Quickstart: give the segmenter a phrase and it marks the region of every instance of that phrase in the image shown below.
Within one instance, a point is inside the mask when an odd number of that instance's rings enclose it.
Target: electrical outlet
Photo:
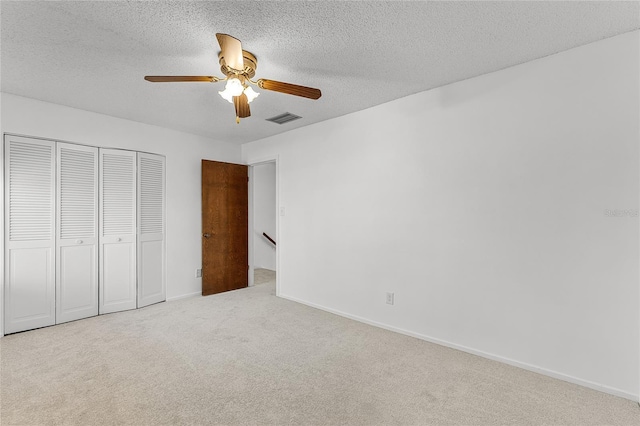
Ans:
[[[393,305],[394,303],[394,293],[390,292],[387,292],[386,295],[386,303],[390,305]]]
[[[198,268],[197,270],[196,268],[195,277],[197,278],[201,278],[202,276],[202,269]]]

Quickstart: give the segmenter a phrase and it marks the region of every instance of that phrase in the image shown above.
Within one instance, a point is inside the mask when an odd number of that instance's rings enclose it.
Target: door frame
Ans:
[[[249,287],[254,286],[254,247],[255,243],[254,232],[254,205],[253,201],[254,189],[254,167],[270,163],[275,163],[275,180],[276,198],[275,203],[276,209],[275,213],[276,221],[276,226],[275,239],[277,243],[276,248],[276,296],[280,296],[281,275],[281,270],[280,261],[281,253],[280,222],[279,208],[280,204],[279,171],[279,154],[260,158],[247,163],[249,167],[248,210],[248,237],[249,257],[248,282]]]

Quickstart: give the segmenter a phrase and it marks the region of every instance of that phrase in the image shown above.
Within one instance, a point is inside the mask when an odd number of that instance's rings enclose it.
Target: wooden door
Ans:
[[[56,170],[54,142],[7,135],[5,139],[5,279],[4,295],[5,299],[5,315],[4,330],[7,334],[55,324],[55,186]]]
[[[98,148],[62,143],[57,143],[57,227],[56,250],[56,324],[98,315],[98,190]]]
[[[99,313],[103,314],[137,308],[136,243],[136,205],[137,183],[136,172],[136,152],[102,148],[98,151],[100,156],[99,167],[100,220],[99,245]]]
[[[248,166],[202,160],[202,257],[203,265],[202,294],[207,295],[248,287]]]

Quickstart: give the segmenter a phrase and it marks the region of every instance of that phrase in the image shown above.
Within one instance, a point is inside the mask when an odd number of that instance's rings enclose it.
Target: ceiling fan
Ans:
[[[152,82],[210,82],[227,81],[225,90],[218,93],[229,102],[235,104],[236,122],[239,123],[241,118],[250,117],[250,109],[249,104],[260,94],[253,90],[249,83],[263,89],[303,97],[315,100],[321,97],[321,91],[317,89],[278,81],[265,79],[251,80],[255,75],[257,67],[257,59],[252,53],[242,49],[240,40],[226,34],[217,33],[216,37],[220,46],[221,50],[218,56],[221,72],[226,76],[222,78],[214,76],[144,76],[145,80]]]

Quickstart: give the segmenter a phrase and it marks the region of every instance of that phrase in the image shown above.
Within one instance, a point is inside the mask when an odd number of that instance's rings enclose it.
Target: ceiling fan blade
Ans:
[[[227,66],[236,70],[240,71],[244,70],[244,62],[241,43],[239,40],[229,35],[220,33],[215,33],[220,46],[224,60]]]
[[[304,97],[316,100],[321,97],[321,92],[319,89],[287,83],[265,79],[260,79],[256,82],[260,88],[264,89],[292,95]]]
[[[240,96],[233,97],[234,104],[236,112],[236,117],[241,118],[246,118],[250,116],[250,109],[247,97],[243,92]]]
[[[144,79],[151,82],[216,82],[220,80],[218,77],[212,76],[145,76]]]

